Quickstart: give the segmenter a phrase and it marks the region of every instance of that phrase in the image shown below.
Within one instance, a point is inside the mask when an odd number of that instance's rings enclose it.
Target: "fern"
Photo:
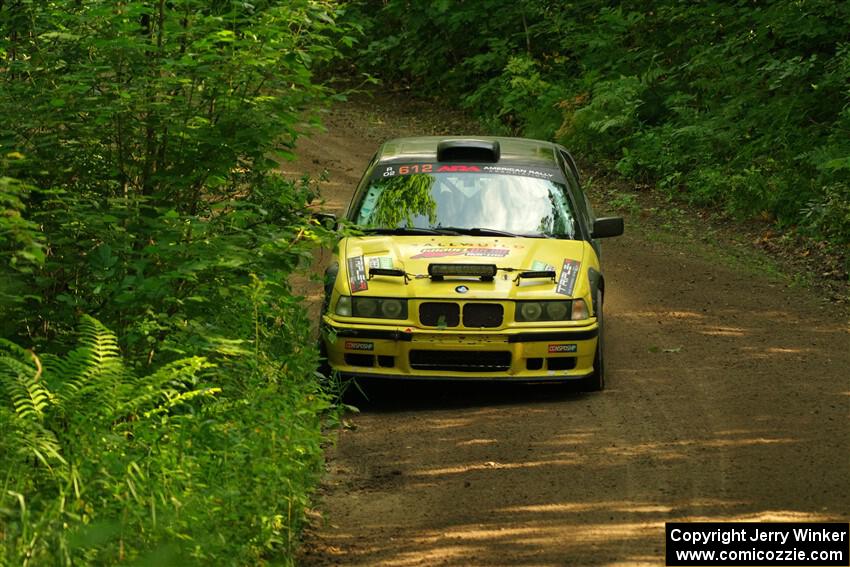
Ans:
[[[7,440],[9,451],[24,461],[34,459],[45,467],[51,474],[55,474],[54,466],[68,464],[62,455],[62,448],[54,432],[45,427],[46,417],[56,400],[42,378],[42,367],[36,355],[6,340],[0,340],[0,383],[13,408],[15,419],[11,421],[11,434]]]
[[[0,345],[8,354],[0,356],[0,380],[6,393],[11,400],[16,413],[20,418],[42,422],[45,416],[45,412],[51,404],[53,398],[41,379],[41,370],[40,363],[35,355],[5,340]],[[29,361],[23,361],[23,357],[31,357],[35,364]]]
[[[135,415],[149,408],[144,415],[149,416],[160,413],[175,405],[174,399],[195,392],[202,392],[206,390],[189,390],[197,384],[198,378],[204,370],[215,367],[203,357],[192,357],[179,360],[164,366],[152,374],[137,380],[133,396],[123,402],[116,410],[116,414],[126,416]]]
[[[170,393],[166,393],[164,402],[151,410],[145,413],[143,417],[148,418],[165,413],[181,404],[185,403],[198,398],[213,398],[222,391],[220,388],[203,388],[184,392]]]
[[[68,465],[62,453],[62,447],[55,433],[39,424],[33,423],[19,423],[17,429],[16,443],[18,446],[16,451],[18,455],[24,459],[34,457],[51,473],[55,474],[54,464]]]
[[[69,526],[92,520],[89,501],[93,494],[100,494],[99,513],[126,513],[129,506],[146,507],[154,501],[169,502],[172,479],[184,474],[183,469],[171,470],[161,460],[154,476],[136,464],[174,442],[169,436],[160,437],[162,430],[176,432],[184,421],[167,424],[174,413],[192,419],[192,409],[216,399],[222,389],[200,385],[204,372],[215,366],[204,358],[196,357],[175,361],[146,376],[138,377],[123,363],[115,334],[95,319],[85,316],[79,322],[79,345],[65,356],[44,356],[44,363],[33,353],[0,338],[0,454],[8,455],[8,489],[13,487],[30,506],[34,503],[38,511],[30,516],[21,511],[14,524],[31,531],[24,554],[63,546]],[[52,540],[38,535],[45,522],[51,525]]]
[[[66,358],[53,361],[51,370],[58,374],[52,378],[58,385],[58,395],[62,400],[64,409],[69,409],[78,404],[83,398],[90,397],[97,399],[106,414],[114,413],[120,395],[118,391],[122,383],[132,381],[132,377],[123,364],[116,336],[100,322],[89,316],[83,314],[79,326],[80,346],[69,353]]]

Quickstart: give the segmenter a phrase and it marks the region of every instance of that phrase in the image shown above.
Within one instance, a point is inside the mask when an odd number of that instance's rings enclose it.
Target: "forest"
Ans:
[[[625,182],[689,204],[723,211],[740,223],[765,222],[788,235],[824,243],[847,261],[850,225],[850,4],[829,1],[641,2],[319,0],[0,0],[0,479],[0,564],[291,564],[342,406],[319,378],[319,357],[303,302],[288,282],[308,268],[313,249],[332,246],[338,234],[313,219],[321,198],[315,178],[287,179],[279,166],[298,152],[297,139],[320,127],[322,111],[367,82],[380,89],[447,101],[479,118],[491,133],[557,140],[573,151],[583,165],[618,174]]]
[[[518,1],[507,7],[497,0],[435,1],[421,7],[417,3],[375,1],[351,5],[349,17],[363,25],[365,35],[356,52],[361,67],[373,71],[388,86],[406,85],[417,95],[447,97],[486,120],[492,131],[560,141],[587,164],[603,164],[636,185],[648,184],[665,193],[696,205],[722,209],[741,220],[763,216],[781,227],[846,247],[850,241],[850,137],[850,45],[844,32],[850,22],[850,5],[828,0],[787,1],[679,2]]]

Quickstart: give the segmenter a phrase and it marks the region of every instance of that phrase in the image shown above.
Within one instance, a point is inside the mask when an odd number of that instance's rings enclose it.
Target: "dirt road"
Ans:
[[[850,520],[850,330],[847,317],[805,292],[716,260],[699,245],[666,244],[627,224],[627,235],[605,243],[608,390],[598,394],[577,394],[560,387],[434,384],[385,388],[339,435],[338,444],[328,452],[328,472],[319,507],[325,518],[306,534],[301,565],[663,565],[665,521],[788,520]],[[436,112],[428,107],[386,110],[378,102],[344,104],[327,119],[328,132],[300,143],[301,162],[286,167],[294,171],[328,169],[332,179],[325,192],[330,209],[341,209],[380,140],[391,136],[458,131],[463,122],[418,118]]]

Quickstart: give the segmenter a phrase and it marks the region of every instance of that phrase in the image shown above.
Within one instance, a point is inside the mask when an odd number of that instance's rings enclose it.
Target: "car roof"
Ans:
[[[380,147],[376,156],[376,163],[381,164],[391,163],[438,162],[437,154],[438,146],[441,142],[462,142],[467,140],[473,143],[477,141],[498,142],[499,148],[499,164],[532,165],[558,168],[557,153],[559,147],[551,142],[523,138],[483,136],[423,136],[393,139],[386,142]]]

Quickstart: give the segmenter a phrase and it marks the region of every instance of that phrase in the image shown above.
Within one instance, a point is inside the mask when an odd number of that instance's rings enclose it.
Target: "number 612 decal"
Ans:
[[[399,175],[405,175],[417,173],[428,173],[433,172],[433,164],[421,164],[423,165],[413,164],[415,165],[404,166],[400,166],[398,170]]]

